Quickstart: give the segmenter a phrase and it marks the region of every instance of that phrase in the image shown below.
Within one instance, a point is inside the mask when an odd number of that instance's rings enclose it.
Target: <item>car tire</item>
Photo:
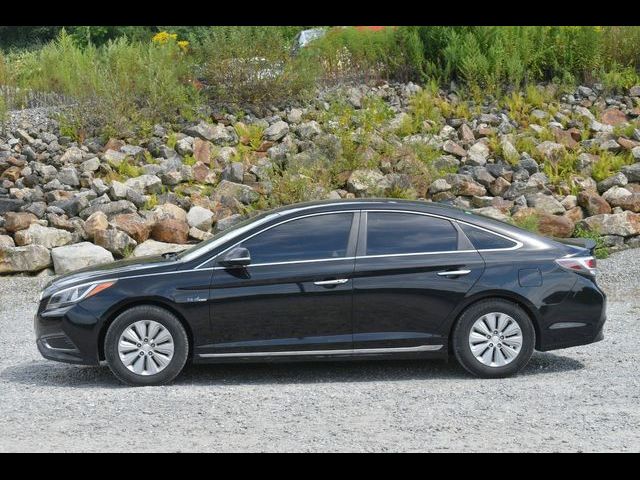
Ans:
[[[183,369],[189,355],[189,341],[184,327],[175,315],[164,309],[156,306],[137,306],[122,312],[110,325],[105,336],[104,349],[106,361],[113,374],[123,383],[134,386],[149,386],[166,384],[175,379]],[[157,338],[158,344],[153,343]],[[150,338],[143,338],[146,334]]]
[[[460,316],[453,329],[452,342],[454,353],[459,363],[469,372],[476,376],[484,378],[503,378],[514,374],[521,370],[530,360],[535,344],[535,329],[527,313],[518,304],[502,299],[488,299],[477,302],[466,309]]]

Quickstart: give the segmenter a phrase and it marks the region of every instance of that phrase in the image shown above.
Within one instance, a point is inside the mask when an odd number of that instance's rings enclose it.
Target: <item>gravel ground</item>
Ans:
[[[640,451],[640,354],[640,249],[615,254],[600,263],[599,280],[610,296],[604,342],[548,353],[535,353],[527,367],[515,378],[488,381],[469,378],[455,362],[433,361],[358,362],[189,367],[174,384],[164,387],[130,388],[121,386],[106,367],[77,367],[43,360],[35,348],[32,321],[42,279],[0,277],[0,451]]]

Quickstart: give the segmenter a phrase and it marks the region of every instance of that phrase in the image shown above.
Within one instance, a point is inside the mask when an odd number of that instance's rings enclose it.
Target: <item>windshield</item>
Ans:
[[[258,225],[265,223],[280,215],[277,213],[266,212],[250,218],[236,224],[216,234],[212,237],[185,250],[177,256],[177,260],[189,261],[217,248],[227,242],[239,236]]]

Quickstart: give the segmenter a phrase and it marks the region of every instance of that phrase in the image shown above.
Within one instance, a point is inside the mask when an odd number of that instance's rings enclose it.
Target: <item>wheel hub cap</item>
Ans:
[[[469,344],[471,351],[478,361],[487,366],[494,367],[501,367],[507,365],[517,358],[522,347],[522,330],[516,321],[507,314],[499,312],[493,312],[484,315],[476,320],[471,329],[469,337]]]
[[[174,356],[174,343],[172,335],[162,324],[151,320],[142,320],[132,324],[124,330],[119,339],[118,350],[120,359],[126,368],[136,374],[145,376],[157,374],[168,366]]]

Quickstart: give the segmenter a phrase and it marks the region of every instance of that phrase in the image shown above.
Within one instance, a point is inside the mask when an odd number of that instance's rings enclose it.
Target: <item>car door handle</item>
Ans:
[[[470,274],[471,270],[465,269],[463,270],[455,270],[439,272],[436,274],[439,276],[458,276]]]
[[[320,286],[324,286],[339,285],[346,283],[350,279],[331,279],[333,280],[328,280],[318,281],[314,282],[314,285]]]

